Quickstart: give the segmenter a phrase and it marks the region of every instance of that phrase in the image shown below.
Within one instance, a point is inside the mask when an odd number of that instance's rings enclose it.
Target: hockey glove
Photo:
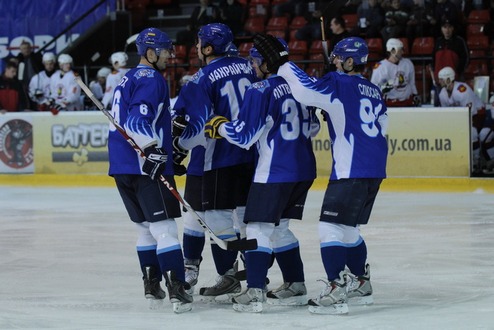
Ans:
[[[208,138],[217,139],[221,139],[222,137],[219,133],[219,129],[222,124],[229,122],[230,121],[226,118],[222,116],[211,116],[206,123],[205,128],[205,136]]]
[[[150,176],[152,180],[158,179],[164,171],[166,166],[167,156],[166,152],[161,148],[156,147],[156,145],[152,145],[154,146],[147,147],[144,151],[146,159],[142,167],[142,171]]]
[[[175,137],[179,137],[185,129],[188,123],[183,116],[177,116],[172,122],[172,136]]]
[[[263,57],[267,64],[267,69],[272,73],[277,73],[280,66],[288,61],[288,53],[285,48],[277,38],[271,35],[267,34],[256,34],[253,39],[254,45],[255,47]]]
[[[182,175],[186,173],[186,167],[180,163],[187,157],[189,151],[180,147],[179,142],[178,144],[179,138],[179,136],[175,136],[172,141],[173,149],[173,157],[174,171],[175,175],[181,176]]]

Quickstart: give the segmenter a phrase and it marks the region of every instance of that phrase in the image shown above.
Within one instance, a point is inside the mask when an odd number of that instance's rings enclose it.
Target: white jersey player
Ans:
[[[439,99],[441,107],[469,107],[472,118],[472,127],[471,134],[473,161],[474,167],[478,167],[478,163],[480,159],[480,151],[479,132],[482,128],[485,115],[485,106],[478,96],[473,91],[467,83],[455,81],[455,72],[453,68],[449,67],[442,68],[438,74],[439,82],[442,88],[439,94]]]
[[[61,54],[58,58],[59,70],[55,72],[51,78],[50,87],[50,95],[54,100],[55,103],[60,109],[73,111],[74,110],[82,110],[81,94],[81,90],[75,79],[76,74],[72,69],[73,58],[67,54]]]
[[[415,83],[415,72],[413,64],[409,59],[403,57],[403,44],[399,39],[391,38],[386,42],[386,48],[389,55],[388,58],[376,63],[372,73],[371,82],[380,87],[386,99],[386,105],[395,107],[402,106],[411,106],[415,105],[414,96],[418,94]]]
[[[107,76],[106,81],[106,86],[102,102],[105,108],[110,108],[112,103],[113,94],[116,87],[120,82],[122,78],[130,69],[124,67],[127,65],[128,57],[126,53],[122,52],[116,52],[111,55],[110,61],[113,67],[112,72]]]
[[[55,73],[56,57],[52,52],[48,52],[43,54],[42,61],[45,69],[32,77],[29,84],[29,97],[36,105],[37,110],[45,110],[50,102],[50,86],[51,76]]]
[[[96,80],[90,81],[89,87],[97,99],[101,101],[103,99],[104,93],[106,86],[106,80],[111,71],[112,70],[106,67],[104,67],[97,71]]]

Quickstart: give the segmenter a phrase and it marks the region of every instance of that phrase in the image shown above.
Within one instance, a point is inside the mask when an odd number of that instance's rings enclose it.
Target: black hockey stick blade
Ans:
[[[256,239],[251,239],[247,240],[241,239],[243,240],[228,241],[227,244],[227,250],[235,251],[254,250],[258,247]]]

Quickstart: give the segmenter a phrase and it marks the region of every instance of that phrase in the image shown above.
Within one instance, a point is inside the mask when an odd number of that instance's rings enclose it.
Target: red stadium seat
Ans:
[[[243,42],[245,43],[241,43],[238,48],[239,52],[239,56],[243,57],[247,57],[249,54],[250,49],[253,47],[253,43],[251,42]]]
[[[467,41],[467,45],[469,49],[477,49],[488,50],[489,48],[489,39],[487,36],[483,35],[473,35],[468,37]]]
[[[411,54],[414,55],[431,55],[434,49],[434,46],[435,42],[434,37],[418,37],[413,40]]]
[[[264,33],[265,29],[264,22],[264,18],[259,16],[255,16],[257,17],[249,17],[244,25],[244,30],[249,33],[251,34],[260,33]]]
[[[269,19],[267,24],[266,27],[266,31],[277,30],[287,30],[288,26],[288,18],[285,16],[281,16],[283,17],[273,17]]]
[[[467,23],[472,24],[470,23],[481,24],[485,24],[490,23],[490,14],[488,9],[484,9],[486,10],[472,10],[469,14],[467,19]]]
[[[347,31],[351,31],[355,29],[357,26],[358,21],[358,17],[356,13],[354,14],[348,14],[342,15],[342,17],[345,22],[345,27]]]
[[[307,24],[307,21],[304,16],[295,16],[290,23],[289,28],[291,30],[297,30]]]
[[[301,55],[305,56],[307,54],[308,50],[307,41],[305,41],[299,40],[289,41],[288,46],[290,55]]]

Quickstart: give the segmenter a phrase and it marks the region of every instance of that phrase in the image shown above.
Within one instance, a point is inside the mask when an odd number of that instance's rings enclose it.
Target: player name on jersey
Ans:
[[[247,63],[232,63],[232,64],[225,66],[219,67],[212,71],[208,76],[209,80],[213,83],[217,80],[225,77],[242,74],[252,74],[252,67]]]
[[[380,91],[376,88],[366,85],[362,84],[358,84],[358,88],[360,92],[360,94],[369,97],[374,98],[380,100],[382,99]]]

